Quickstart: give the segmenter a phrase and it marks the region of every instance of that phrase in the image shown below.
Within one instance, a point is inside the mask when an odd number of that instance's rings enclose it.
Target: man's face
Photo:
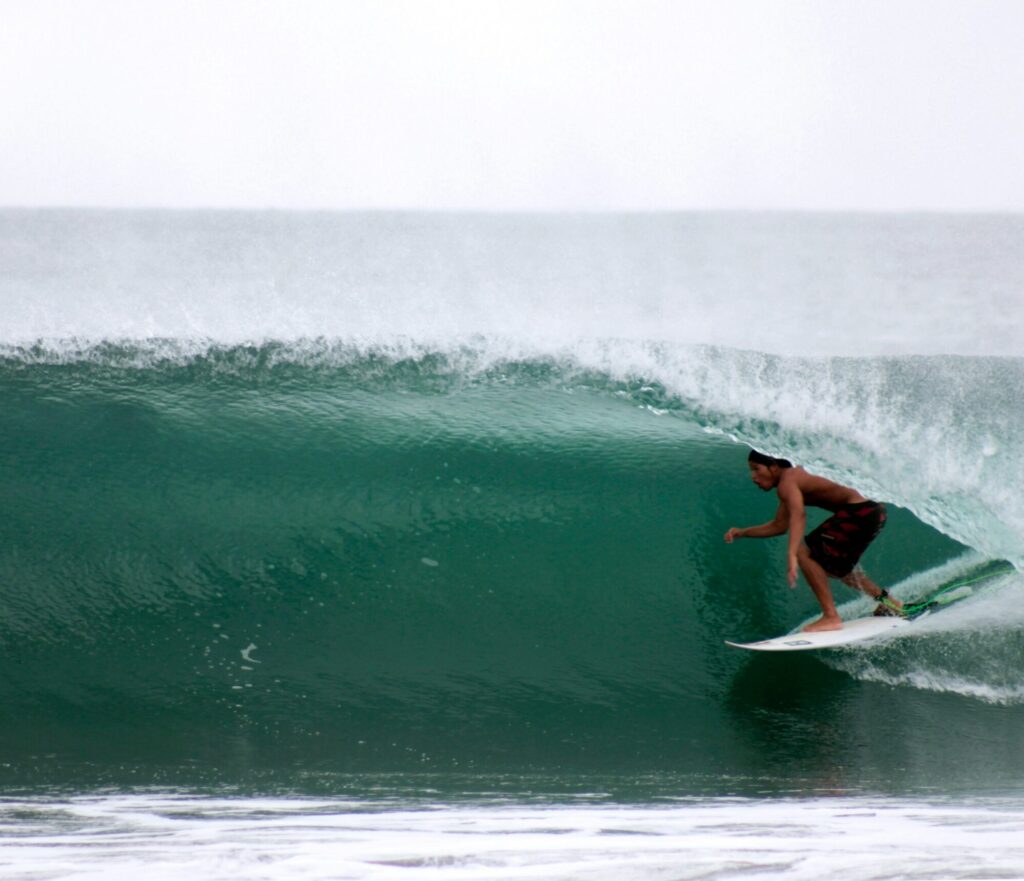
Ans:
[[[778,473],[778,467],[752,462],[748,462],[753,482],[764,491],[769,491],[777,485]]]

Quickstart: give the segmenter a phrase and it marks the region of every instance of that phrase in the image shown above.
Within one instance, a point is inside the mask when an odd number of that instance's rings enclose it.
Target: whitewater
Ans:
[[[1018,830],[1024,822],[1024,581],[1024,504],[1019,490],[1024,424],[1024,218],[1007,215],[643,214],[538,215],[0,210],[0,479],[0,664],[0,860],[6,877],[382,878],[769,877],[1024,877]],[[807,587],[787,591],[777,542],[722,543],[727,527],[768,521],[775,507],[745,476],[749,445],[790,458],[888,504],[891,518],[864,563],[895,595],[914,600],[995,560],[1012,566],[972,597],[877,646],[805,657],[749,658],[722,643],[783,633],[815,610]],[[839,592],[844,615],[866,614],[867,601]]]

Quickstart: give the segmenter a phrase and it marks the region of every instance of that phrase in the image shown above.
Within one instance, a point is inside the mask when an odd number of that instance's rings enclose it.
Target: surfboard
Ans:
[[[845,620],[841,630],[806,633],[798,629],[780,637],[745,643],[726,640],[728,646],[755,651],[797,651],[833,648],[887,636],[934,612],[959,602],[995,583],[1001,578],[1014,572],[1014,567],[1006,561],[986,561],[965,576],[940,588],[917,602],[904,602],[903,617],[869,617]]]
[[[912,624],[910,620],[897,617],[867,617],[844,622],[842,630],[824,631],[808,633],[800,631],[769,639],[746,643],[726,641],[727,645],[737,648],[756,651],[800,651],[832,648],[882,637]]]

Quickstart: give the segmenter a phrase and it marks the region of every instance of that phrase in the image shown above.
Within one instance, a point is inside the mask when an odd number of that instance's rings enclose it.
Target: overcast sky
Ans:
[[[578,0],[304,0],[0,0],[0,205],[557,210],[625,209],[1024,210],[1024,2],[1020,0],[684,0]]]

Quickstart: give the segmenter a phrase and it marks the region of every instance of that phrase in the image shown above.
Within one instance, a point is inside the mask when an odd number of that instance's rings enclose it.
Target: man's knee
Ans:
[[[862,589],[865,577],[863,572],[858,569],[854,569],[848,574],[840,579],[843,584],[857,590]]]
[[[806,573],[808,569],[825,571],[818,561],[814,559],[809,548],[805,543],[801,543],[797,552],[797,560],[801,570]]]

